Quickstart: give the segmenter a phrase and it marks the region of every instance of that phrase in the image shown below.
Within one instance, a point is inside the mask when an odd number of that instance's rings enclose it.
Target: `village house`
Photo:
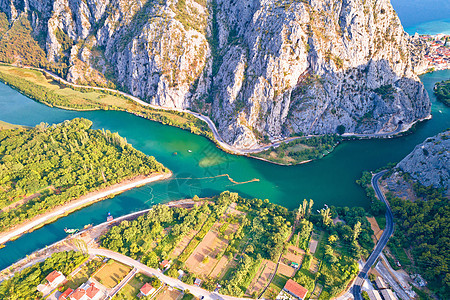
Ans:
[[[385,290],[381,290],[381,293],[384,299],[385,300],[396,300],[398,299],[390,289],[383,289]]]
[[[283,289],[283,291],[284,291],[289,294],[295,298],[299,300],[303,300],[305,299],[308,292],[308,290],[296,282],[291,279],[289,279],[286,283]]]
[[[382,299],[379,292],[376,290],[370,290],[367,292],[370,300],[382,300]]]
[[[163,260],[160,264],[161,270],[164,271],[170,268],[171,264],[170,265],[171,261],[165,260]]]
[[[66,279],[66,277],[60,272],[55,270],[50,273],[50,274],[46,276],[46,280],[48,281],[48,285],[53,288],[56,288],[59,284],[63,283]]]
[[[74,291],[70,288],[69,288],[61,294],[58,299],[59,300],[65,300],[69,299],[68,296]]]
[[[201,286],[202,280],[201,280],[198,278],[197,277],[194,281],[194,285],[198,286],[199,288]]]
[[[151,285],[149,283],[145,283],[141,288],[140,290],[140,294],[143,296],[148,296],[154,293],[156,289]]]
[[[66,290],[59,298],[60,300],[64,300],[68,299],[73,300],[97,300],[101,298],[102,294],[99,289],[95,286],[95,283],[85,283],[82,285],[74,291],[70,289]]]
[[[381,290],[382,289],[387,289],[388,287],[384,281],[381,277],[377,277],[375,281],[377,288]]]

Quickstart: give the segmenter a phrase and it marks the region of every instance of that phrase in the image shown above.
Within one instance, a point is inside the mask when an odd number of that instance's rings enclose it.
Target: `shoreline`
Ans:
[[[119,222],[137,217],[151,211],[153,207],[130,213],[113,219],[113,220],[103,222],[94,226],[83,229],[74,234],[69,234],[64,238],[55,242],[52,244],[40,249],[34,251],[25,257],[20,259],[12,264],[0,270],[0,282],[6,278],[3,277],[9,277],[4,273],[10,273],[9,275],[13,274],[29,266],[33,265],[41,260],[39,255],[43,255],[47,257],[46,251],[50,250],[55,247],[63,245],[65,241],[68,241],[72,239],[75,239],[88,231],[97,229],[103,227],[107,227],[115,223],[119,223]],[[196,201],[189,199],[183,199],[179,200],[175,200],[164,204],[162,204],[170,207],[174,206],[195,205]],[[200,201],[205,198],[199,198]]]
[[[179,112],[189,114],[206,123],[210,129],[213,135],[213,138],[208,138],[220,149],[225,152],[235,155],[239,155],[254,158],[251,154],[266,151],[272,147],[276,148],[283,143],[287,143],[294,140],[304,138],[325,136],[323,135],[311,135],[294,137],[290,137],[263,145],[255,144],[245,149],[237,148],[224,142],[213,121],[207,116],[187,109],[177,108],[172,108],[154,105],[146,102],[137,97],[121,91],[113,89],[100,87],[74,84],[47,70],[39,68],[27,66],[20,66],[12,64],[0,63],[2,65],[23,69],[35,70],[43,73],[58,81],[62,84],[76,88],[91,89],[106,92],[111,92],[116,93],[140,105],[156,110],[160,110],[170,112]],[[397,132],[395,131],[388,133],[362,134],[346,133],[347,136],[356,136],[360,138],[370,139],[375,138],[389,138],[404,132],[406,130],[401,130]],[[36,101],[52,107],[69,110],[80,111],[85,111],[102,110],[101,108],[93,109],[76,109],[50,105],[42,101],[34,100]],[[428,117],[416,120],[408,125],[411,126],[415,123],[422,121],[430,117],[429,115]],[[123,110],[134,115],[145,118],[137,113]],[[277,163],[269,160],[268,161],[275,164]],[[6,83],[8,86],[12,86],[10,84]],[[17,89],[17,91],[22,92]]]
[[[45,225],[53,222],[60,218],[77,210],[92,204],[98,201],[104,200],[113,195],[116,195],[128,190],[157,181],[170,178],[173,174],[170,172],[168,173],[157,173],[146,176],[140,175],[130,179],[126,179],[120,182],[100,190],[91,192],[67,203],[61,206],[55,208],[41,215],[37,216],[3,232],[0,233],[0,245],[4,245],[8,241],[17,239],[23,234],[31,232]]]

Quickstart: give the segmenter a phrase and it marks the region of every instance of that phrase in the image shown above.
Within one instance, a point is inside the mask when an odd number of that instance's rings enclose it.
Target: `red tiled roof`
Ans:
[[[53,271],[49,274],[47,275],[46,280],[48,280],[50,284],[51,283],[57,278],[62,275],[61,273],[55,270]]]
[[[76,289],[74,293],[70,296],[70,299],[74,299],[77,300],[81,299],[85,294],[87,292],[83,289],[81,288],[77,288],[79,289]]]
[[[99,291],[99,289],[95,287],[95,284],[93,283],[92,282],[90,286],[86,291],[86,295],[90,298],[92,299]]]
[[[62,293],[58,299],[59,300],[66,300],[67,298],[73,291],[71,288],[69,288],[63,293]]]
[[[164,267],[169,264],[169,261],[167,260],[162,261],[160,264],[163,268]]]
[[[142,294],[147,295],[154,289],[154,287],[147,283],[145,283],[143,287],[140,290]]]
[[[289,279],[286,284],[284,288],[284,289],[288,291],[292,294],[302,299],[304,299],[308,291],[308,290],[291,279]]]

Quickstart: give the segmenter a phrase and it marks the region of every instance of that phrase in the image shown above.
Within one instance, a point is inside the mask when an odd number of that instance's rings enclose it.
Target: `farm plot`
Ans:
[[[103,285],[108,288],[112,288],[118,284],[131,270],[131,267],[122,264],[116,261],[110,260],[100,269],[94,274],[93,278],[97,281]]]
[[[287,253],[283,255],[283,259],[284,259],[290,262],[294,262],[298,264],[300,266],[303,260],[303,259],[305,252],[304,250],[299,248],[292,245],[291,244],[288,248]]]
[[[263,261],[257,273],[250,284],[246,292],[246,294],[251,295],[256,292],[257,293],[259,292],[266,286],[275,270],[277,264],[273,262],[268,260],[263,260]]]
[[[217,232],[210,230],[191,255],[186,262],[186,266],[188,270],[198,275],[207,275],[214,267],[218,261],[216,257],[219,253],[227,247],[228,243],[225,239],[220,238]]]
[[[178,290],[171,288],[166,287],[164,290],[155,297],[155,300],[174,300],[181,299],[183,294]]]
[[[171,258],[175,258],[179,256],[198,232],[199,231],[191,230],[191,232],[185,236],[183,238],[176,246],[170,256]]]
[[[290,278],[294,276],[296,272],[296,269],[283,263],[280,263],[278,269],[278,273],[282,274],[283,275]]]
[[[317,258],[313,257],[312,258],[310,266],[309,271],[313,273],[317,273],[319,269],[319,262]]]

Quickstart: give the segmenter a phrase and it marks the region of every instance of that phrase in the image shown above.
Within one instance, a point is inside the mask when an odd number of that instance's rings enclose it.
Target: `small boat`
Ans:
[[[176,156],[179,154],[177,152],[173,152],[173,155]]]
[[[88,224],[84,226],[84,230],[85,229],[89,228],[93,226],[93,224]]]
[[[73,234],[79,231],[79,229],[70,229],[66,228],[64,229],[65,233],[69,234]]]
[[[115,218],[109,213],[111,212],[108,212],[107,221],[111,221]]]
[[[189,153],[193,152],[191,151],[193,150],[188,150]]]

